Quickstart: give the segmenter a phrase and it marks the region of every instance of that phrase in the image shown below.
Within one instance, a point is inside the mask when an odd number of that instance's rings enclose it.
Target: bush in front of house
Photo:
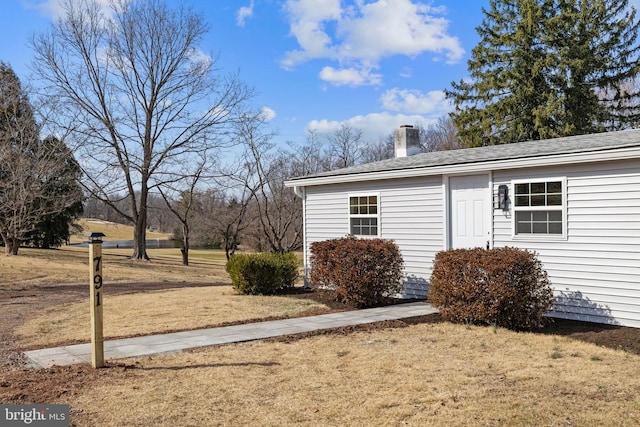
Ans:
[[[258,295],[272,295],[294,286],[296,280],[298,276],[298,261],[294,252],[281,254],[277,253],[233,254],[226,265],[226,270],[230,276],[234,289],[243,294]]]
[[[351,236],[335,239],[311,243],[311,251],[310,262],[310,282],[315,287],[325,287],[335,291],[337,300],[362,308],[380,305],[385,302],[386,297],[392,296],[402,291],[403,261],[399,248],[393,241],[382,239],[360,239]]]
[[[537,328],[544,324],[544,316],[553,306],[554,298],[552,289],[546,273],[534,252],[508,247],[487,250],[479,248],[473,249],[458,249],[439,252],[434,260],[428,299],[440,311],[440,315],[445,319],[457,322],[488,324],[519,330]]]

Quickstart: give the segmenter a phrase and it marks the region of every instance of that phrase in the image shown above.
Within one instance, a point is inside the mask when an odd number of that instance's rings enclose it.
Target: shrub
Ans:
[[[392,240],[376,239],[360,239],[350,236],[343,238],[335,239],[312,243],[310,261],[311,270],[310,275],[311,284],[315,287],[323,286],[334,290],[339,301],[359,307],[371,307],[384,303],[386,297],[402,292],[402,278],[403,260],[398,247]]]
[[[542,326],[544,321],[544,315],[552,308],[554,300],[553,293],[547,275],[535,253],[515,248],[506,247],[489,250],[481,249],[458,249],[439,252],[435,257],[428,299],[439,310],[442,317],[452,321],[473,323],[492,324],[513,329],[529,329]]]
[[[275,253],[241,254],[236,254],[231,257],[226,265],[226,270],[229,274],[234,288],[239,292],[244,294],[259,295],[271,295],[279,292],[287,288],[293,287],[298,276],[298,261],[294,253],[290,252],[285,254]]]

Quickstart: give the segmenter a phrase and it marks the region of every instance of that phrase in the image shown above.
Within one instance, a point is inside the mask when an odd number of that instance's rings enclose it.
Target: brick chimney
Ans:
[[[395,132],[395,139],[394,150],[396,158],[412,156],[421,152],[419,137],[419,131],[411,125],[401,125]]]

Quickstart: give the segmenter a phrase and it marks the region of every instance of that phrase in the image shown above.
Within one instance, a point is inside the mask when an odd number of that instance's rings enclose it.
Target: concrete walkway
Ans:
[[[281,320],[252,323],[218,328],[213,328],[113,340],[104,342],[105,360],[160,354],[175,353],[191,348],[255,340],[319,330],[427,315],[438,312],[429,303],[417,302],[376,308]],[[39,368],[86,363],[91,363],[91,344],[78,344],[67,346],[29,351],[24,352],[32,367]]]

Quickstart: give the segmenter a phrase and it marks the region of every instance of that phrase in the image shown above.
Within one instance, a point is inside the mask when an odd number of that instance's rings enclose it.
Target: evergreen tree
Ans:
[[[41,143],[44,147],[44,151],[48,152],[59,159],[56,163],[60,165],[59,173],[54,176],[45,177],[41,185],[44,194],[49,194],[70,199],[70,203],[60,210],[48,208],[54,203],[49,199],[40,199],[40,203],[49,204],[42,210],[46,212],[51,211],[52,213],[45,214],[37,224],[34,232],[30,234],[29,239],[30,244],[36,247],[48,249],[52,247],[57,247],[69,240],[71,224],[83,214],[83,194],[79,183],[82,174],[81,169],[69,148],[57,138],[51,136],[44,139]]]
[[[72,171],[79,166],[72,159],[71,153],[63,142],[53,138],[42,141],[39,137],[39,128],[32,108],[18,78],[8,65],[0,62],[0,235],[7,255],[17,255],[20,246],[29,240],[31,236],[47,218],[77,209],[82,196],[77,190],[77,175]]]
[[[478,146],[598,132],[634,126],[638,121],[637,102],[640,93],[629,84],[639,72],[637,34],[640,27],[634,8],[629,7],[628,0],[491,0],[489,10],[483,9],[484,17],[481,27],[476,28],[482,40],[472,51],[472,57],[468,63],[470,79],[452,83],[452,89],[446,93],[456,106],[452,116],[462,141],[468,146]]]

